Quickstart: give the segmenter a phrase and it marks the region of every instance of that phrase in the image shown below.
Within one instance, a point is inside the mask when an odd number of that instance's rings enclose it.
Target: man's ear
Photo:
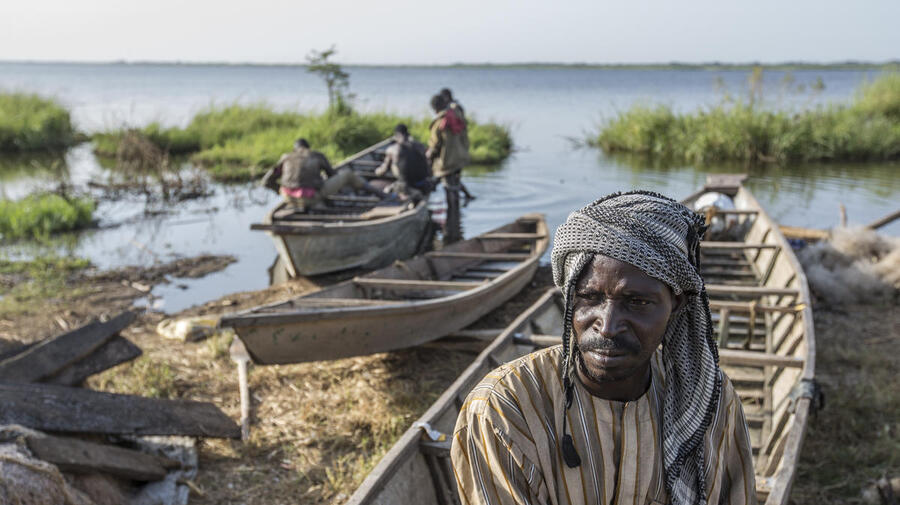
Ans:
[[[685,305],[687,301],[687,295],[683,292],[677,295],[672,294],[673,303],[672,310],[671,314],[678,314]]]

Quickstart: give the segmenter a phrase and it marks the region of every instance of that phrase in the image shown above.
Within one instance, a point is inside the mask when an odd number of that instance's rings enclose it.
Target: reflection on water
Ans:
[[[567,138],[579,137],[598,120],[639,101],[665,102],[682,111],[718,101],[714,86],[715,77],[723,77],[730,90],[738,91],[745,81],[746,72],[507,69],[394,69],[350,68],[351,80],[363,110],[389,110],[404,114],[426,114],[428,97],[443,86],[450,86],[471,114],[511,125],[517,151],[504,164],[488,167],[467,167],[462,180],[477,198],[462,210],[466,236],[481,233],[528,212],[545,212],[549,226],[557,227],[573,209],[611,192],[638,188],[651,189],[676,198],[687,195],[702,185],[708,172],[750,173],[749,187],[774,218],[788,225],[826,228],[838,223],[838,203],[845,204],[851,224],[866,224],[897,209],[900,198],[900,163],[822,164],[782,167],[759,167],[724,164],[703,168],[655,163],[634,156],[607,156],[590,149],[574,149]],[[146,198],[130,194],[98,203],[99,228],[74,236],[62,236],[49,245],[17,244],[0,248],[0,254],[31,256],[49,250],[86,257],[101,268],[169,261],[175,257],[205,254],[231,254],[239,260],[224,270],[201,279],[181,279],[153,290],[165,311],[172,312],[231,292],[263,288],[269,284],[268,269],[277,253],[267,235],[248,229],[278,200],[276,195],[252,184],[228,185],[210,183],[211,195],[175,204],[148,203]],[[267,101],[280,109],[310,109],[324,106],[324,87],[302,68],[84,65],[28,65],[0,63],[0,88],[27,89],[56,95],[73,107],[73,116],[81,129],[95,130],[125,122],[139,126],[158,119],[165,124],[183,124],[195,111],[212,103]],[[87,191],[87,181],[110,181],[116,176],[92,154],[89,143],[71,149],[64,157],[0,159],[0,198],[20,198],[32,190],[50,189],[63,180]],[[811,83],[821,76],[826,86],[816,103],[848,99],[867,73],[841,71],[795,71],[796,83]],[[776,87],[784,73],[768,72],[765,78]],[[900,221],[883,230],[900,237]],[[440,206],[443,190],[434,193],[434,205]]]

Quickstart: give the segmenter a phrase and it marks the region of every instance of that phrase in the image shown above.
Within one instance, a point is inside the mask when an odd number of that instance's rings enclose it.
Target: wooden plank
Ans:
[[[115,336],[89,355],[41,381],[45,383],[72,386],[80,384],[90,376],[139,357],[142,353],[141,348],[121,336]]]
[[[757,249],[776,249],[780,248],[780,245],[771,243],[755,243],[737,242],[715,241],[700,241],[701,249],[717,250],[726,249],[730,250]]]
[[[804,364],[804,359],[791,356],[782,356],[774,354],[750,351],[729,349],[719,349],[720,364],[725,365],[760,366],[792,367],[797,368],[803,368]]]
[[[501,240],[513,239],[514,240],[536,240],[546,238],[546,234],[536,233],[508,233],[497,232],[493,233],[485,233],[474,238],[478,239]]]
[[[897,210],[865,226],[865,228],[875,230],[888,224],[900,218],[900,210]]]
[[[293,300],[291,304],[295,306],[308,307],[342,307],[365,306],[373,306],[389,304],[399,302],[391,300],[366,299],[362,298],[321,298],[311,297]],[[276,313],[279,309],[273,309]]]
[[[535,335],[521,336],[514,336],[513,341],[519,345],[530,345],[539,348],[549,347],[561,344],[562,341],[560,336],[533,334]]]
[[[0,355],[0,362],[12,357],[25,351],[37,344],[38,342],[31,343],[25,344],[18,342],[12,342]]]
[[[239,438],[241,429],[213,404],[202,402],[148,398],[131,395],[115,394],[62,386],[43,384],[0,383],[0,403],[4,408],[0,409],[0,424],[17,424],[37,430],[74,433],[122,434],[137,435],[178,435],[229,438]]]
[[[106,322],[93,322],[68,333],[42,341],[24,352],[0,362],[0,382],[36,382],[55,373],[91,353],[132,322],[136,316],[133,312],[125,312]]]
[[[757,296],[779,295],[780,296],[799,296],[800,290],[793,288],[777,288],[765,287],[743,286],[736,286],[720,284],[708,284],[705,289],[709,295],[734,295]]]
[[[749,313],[751,310],[751,304],[747,302],[739,302],[715,300],[710,300],[710,310],[730,309],[731,311]],[[753,309],[756,313],[771,312],[784,312],[791,313],[798,312],[804,309],[805,305],[802,304],[798,305],[779,306],[767,305],[756,305]]]
[[[465,252],[439,251],[433,251],[425,253],[426,257],[439,258],[466,259],[499,260],[503,261],[526,260],[533,256],[529,253],[487,253]]]
[[[138,451],[109,445],[104,445],[77,439],[49,436],[26,436],[25,440],[29,449],[37,458],[55,465],[64,471],[75,473],[90,473],[99,472],[138,481],[155,481],[163,479],[167,473],[163,460],[170,466],[179,464],[177,462]]]
[[[467,290],[486,285],[487,283],[483,281],[440,281],[418,280],[392,279],[357,277],[352,280],[356,284],[363,287],[368,287],[392,289],[417,290],[429,289],[448,290]]]

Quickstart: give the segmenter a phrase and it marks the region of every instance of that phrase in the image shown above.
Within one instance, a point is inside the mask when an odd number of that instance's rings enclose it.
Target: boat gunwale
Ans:
[[[490,370],[496,367],[489,362],[489,357],[505,345],[516,345],[511,337],[538,312],[547,307],[561,293],[557,287],[547,288],[539,298],[521,313],[485,348],[441,395],[401,436],[381,459],[347,501],[345,505],[357,505],[368,502],[375,494],[384,488],[397,466],[405,462],[407,457],[418,449],[422,431],[415,426],[415,422],[430,422],[439,417],[451,406],[462,388],[485,366]]]
[[[253,311],[264,310],[305,298],[317,291],[286,300],[279,301],[253,308],[230,315],[223,316],[220,321],[220,325],[234,328],[273,325],[285,320],[293,322],[312,319],[318,320],[353,315],[364,315],[368,313],[387,313],[394,315],[431,308],[432,306],[451,305],[462,300],[482,295],[487,291],[494,291],[513,281],[521,271],[531,267],[540,260],[549,245],[549,234],[545,233],[544,237],[535,241],[535,245],[528,258],[521,260],[517,265],[482,285],[447,296],[442,296],[420,300],[396,300],[396,303],[357,307],[315,307],[311,310],[297,309],[284,310],[277,313],[261,314]],[[502,225],[498,228],[532,217],[537,217],[537,228],[546,228],[546,220],[544,214],[528,213],[509,223]],[[355,282],[351,279],[325,288],[326,289]],[[467,240],[477,240],[480,236],[493,232],[496,228]],[[378,277],[367,277],[380,271],[375,270],[362,278],[378,279]]]

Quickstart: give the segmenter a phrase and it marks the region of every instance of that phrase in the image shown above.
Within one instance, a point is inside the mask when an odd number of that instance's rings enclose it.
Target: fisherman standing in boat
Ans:
[[[464,504],[689,504],[724,503],[739,505],[756,502],[753,464],[749,435],[740,400],[719,366],[707,296],[700,273],[699,244],[705,230],[702,217],[675,201],[651,192],[612,194],[575,212],[557,229],[551,257],[554,281],[563,293],[565,302],[563,344],[533,353],[494,370],[469,394],[458,419],[452,443],[451,458]]]
[[[325,156],[320,152],[311,150],[308,141],[302,137],[295,141],[293,151],[282,155],[277,164],[264,175],[261,184],[279,192],[287,203],[301,211],[324,207],[326,197],[336,194],[346,187],[365,191],[384,199],[384,193],[370,185],[360,176],[348,167],[335,171]],[[328,178],[322,178],[323,172]]]
[[[461,182],[461,170],[469,161],[469,144],[465,120],[452,109],[448,108],[448,102],[441,94],[432,96],[431,105],[436,115],[430,126],[431,131],[427,156],[431,162],[434,176],[439,178],[445,189],[447,205],[447,214],[444,232],[444,243],[448,244],[461,239],[459,194]]]
[[[454,113],[462,120],[465,125],[466,141],[468,145],[468,122],[466,118],[464,109],[460,103],[454,98],[450,89],[448,88],[442,88],[439,93],[445,100],[448,105],[446,108]],[[460,182],[459,187],[460,191],[465,198],[463,205],[464,208],[470,200],[474,200],[475,196],[468,191],[468,189],[464,183]]]
[[[375,171],[375,175],[382,176],[390,170],[396,179],[385,191],[395,193],[403,198],[417,202],[427,195],[432,189],[430,179],[431,173],[426,156],[426,147],[410,136],[407,125],[401,123],[395,127],[393,137],[394,143],[387,148],[383,162]]]

